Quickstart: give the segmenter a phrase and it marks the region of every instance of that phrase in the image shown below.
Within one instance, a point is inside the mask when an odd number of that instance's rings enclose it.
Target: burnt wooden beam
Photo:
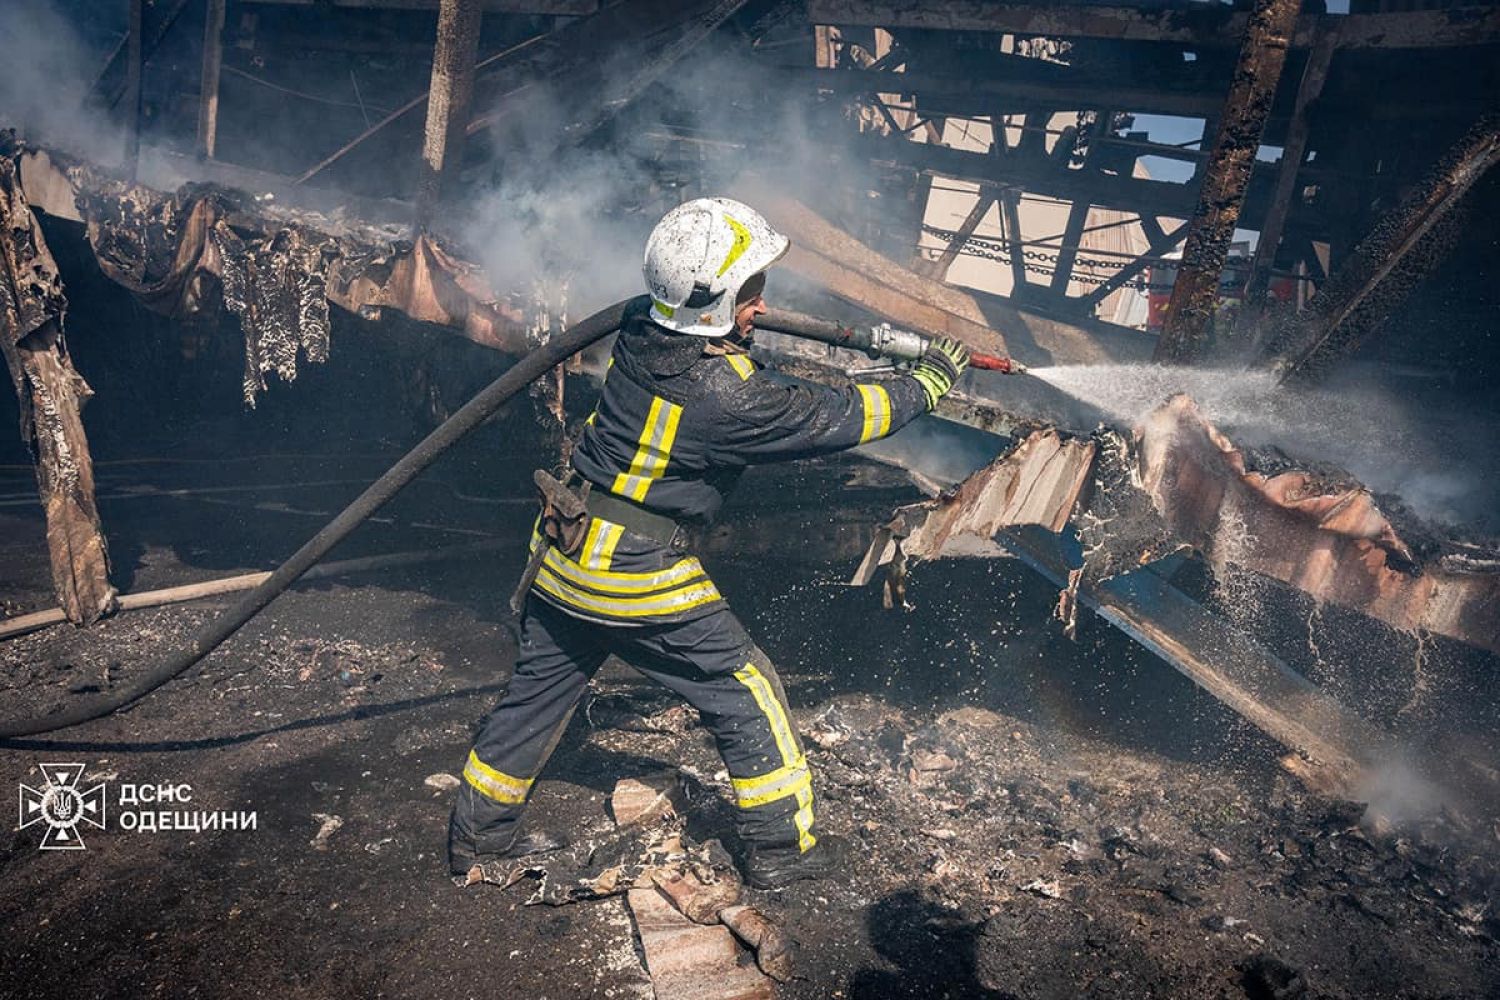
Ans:
[[[142,105],[142,80],[145,56],[144,47],[144,0],[128,0],[127,27],[126,83],[124,92],[126,132],[124,155],[124,163],[129,176],[133,179],[136,173],[139,152]]]
[[[140,60],[142,64],[150,60],[190,0],[174,0],[173,4],[149,29],[145,23],[145,11],[141,14],[142,30],[138,35],[142,40]],[[127,58],[130,48],[132,33],[127,31],[114,48],[90,88],[90,93],[100,92],[108,79],[116,74],[116,67]],[[128,92],[129,72],[127,67],[104,98],[105,107],[114,109]]]
[[[441,198],[448,175],[461,163],[473,87],[482,12],[479,0],[443,0],[439,11],[422,151],[422,168],[416,200],[416,230],[426,229]]]
[[[1500,160],[1500,114],[1492,113],[1482,118],[1440,161],[1402,205],[1382,220],[1356,247],[1303,311],[1273,341],[1268,355],[1283,380],[1314,379],[1326,373],[1332,363],[1362,341],[1446,255],[1456,240],[1456,212],[1469,188]]]
[[[206,0],[206,15],[203,44],[198,126],[198,153],[205,158],[211,159],[215,156],[218,116],[220,73],[222,65],[222,38],[226,9],[226,0]]]
[[[74,624],[89,624],[113,608],[115,592],[109,581],[108,553],[95,502],[92,463],[81,415],[82,406],[93,393],[68,358],[62,326],[66,302],[58,271],[20,182],[14,154],[0,149],[0,353],[4,356],[20,405],[22,435],[34,453],[40,499],[45,511],[52,577],[59,605]]]
[[[1273,264],[1285,229],[1285,224],[1297,190],[1297,179],[1305,156],[1308,136],[1310,107],[1318,99],[1328,74],[1334,49],[1331,38],[1323,38],[1310,50],[1298,88],[1292,120],[1286,136],[1276,182],[1267,211],[1259,227],[1259,236],[1247,283],[1239,324],[1248,333],[1263,312]]]
[[[1210,158],[1207,162],[1168,309],[1166,323],[1154,354],[1157,361],[1192,362],[1207,337],[1218,299],[1220,276],[1244,202],[1264,128],[1285,61],[1290,35],[1300,7],[1300,0],[1256,0]]]
[[[807,18],[815,24],[878,26],[887,28],[1010,33],[1033,36],[1098,38],[1125,41],[1172,43],[1192,47],[1235,47],[1244,36],[1252,16],[1220,4],[1169,5],[1149,7],[1085,3],[982,3],[971,0],[807,0]],[[1433,11],[1347,15],[1305,15],[1297,18],[1287,36],[1291,46],[1309,47],[1321,31],[1331,30],[1341,48],[1434,48],[1485,45],[1500,43],[1500,10],[1492,6],[1472,6]]]
[[[606,5],[606,0],[478,0],[482,10],[487,13],[530,14],[554,16],[587,16],[596,13]],[[244,5],[313,7],[322,6],[359,10],[392,10],[437,11],[442,0],[238,0]]]

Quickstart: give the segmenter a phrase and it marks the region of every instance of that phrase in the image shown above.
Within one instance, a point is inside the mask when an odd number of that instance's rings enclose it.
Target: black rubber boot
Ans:
[[[456,877],[466,877],[473,867],[494,861],[511,860],[559,851],[570,845],[566,837],[546,831],[532,831],[521,834],[505,845],[482,843],[478,844],[464,835],[450,822],[448,847],[449,872]]]
[[[844,844],[837,838],[821,836],[813,848],[803,853],[795,844],[750,845],[745,856],[745,875],[750,886],[757,889],[777,889],[799,880],[823,878],[842,870],[845,854]]]

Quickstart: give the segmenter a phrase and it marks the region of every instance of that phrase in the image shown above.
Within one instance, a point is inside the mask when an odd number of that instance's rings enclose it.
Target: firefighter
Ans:
[[[787,251],[790,242],[749,206],[723,197],[692,200],[667,213],[648,238],[643,266],[651,302],[622,325],[596,408],[572,454],[569,488],[587,514],[561,529],[548,503],[533,538],[532,579],[524,596],[517,663],[503,700],[482,722],[466,764],[449,825],[449,869],[460,876],[477,863],[561,846],[541,835],[520,836],[518,824],[533,787],[592,675],[611,652],[698,708],[721,753],[733,787],[746,879],[757,888],[773,888],[830,872],[837,853],[817,832],[811,776],[777,671],[743,628],[691,549],[692,531],[710,522],[747,465],[833,453],[887,436],[934,407],[968,365],[968,350],[952,340],[937,340],[911,370],[831,387],[773,376],[751,359],[747,350],[755,318],[764,312],[765,271]]]

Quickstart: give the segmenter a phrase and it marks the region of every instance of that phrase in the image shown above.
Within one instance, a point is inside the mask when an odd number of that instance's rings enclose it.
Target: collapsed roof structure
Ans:
[[[1366,827],[1397,820],[1391,761],[1421,773],[1454,823],[1490,842],[1500,788],[1492,732],[1411,747],[1395,728],[1426,693],[1429,649],[1474,677],[1475,718],[1497,713],[1488,685],[1500,646],[1500,548],[1494,448],[1500,131],[1500,7],[1476,2],[1269,0],[1021,0],[125,0],[116,6],[57,0],[0,11],[0,338],[42,504],[51,598],[4,603],[0,641],[70,621],[59,650],[107,631],[123,610],[259,588],[274,574],[261,571],[138,593],[140,551],[110,564],[111,503],[172,494],[98,474],[85,411],[104,358],[146,351],[186,380],[214,370],[186,363],[211,340],[232,370],[212,387],[261,422],[307,373],[348,370],[412,333],[471,352],[448,367],[491,373],[556,341],[573,320],[639,289],[638,250],[649,225],[684,198],[727,192],[753,203],[793,244],[773,278],[775,298],[846,323],[889,324],[1022,361],[1035,377],[970,374],[911,435],[861,449],[851,481],[813,490],[838,516],[798,521],[764,494],[703,539],[708,555],[749,560],[788,550],[937,629],[924,593],[993,583],[997,566],[1041,576],[1042,620],[1016,626],[1070,637],[1095,615],[1285,749],[1279,767],[1316,794],[1373,803]],[[1049,761],[997,715],[969,705],[918,727],[873,699],[824,709],[808,731],[840,791],[831,798],[870,838],[938,843],[931,879],[1008,879],[998,857],[1027,875],[1007,889],[1061,904],[1049,850],[1074,872],[1151,862],[1130,891],[1188,907],[1194,894],[1153,858],[1149,836],[1109,823],[1096,856],[1081,825],[1120,810],[1221,830],[1179,803],[1153,799],[1149,768],[1108,787],[1106,753],[1083,756],[1101,781],[1067,779],[1067,794],[1039,787]],[[1404,845],[1387,857],[1350,832],[1361,810],[1332,807],[1270,844],[1244,836],[1229,854],[1318,858],[1328,898],[1380,924],[1426,915],[1479,950],[1500,935],[1491,883],[1464,880]],[[378,715],[349,700],[393,665],[423,667],[393,711],[429,714],[395,739],[418,750],[453,734],[431,651],[329,643],[261,641],[254,654],[334,721]],[[671,889],[640,896],[643,949],[657,996],[770,996],[722,928],[689,927],[662,899],[687,890],[674,868]],[[563,457],[603,358],[587,353],[544,379],[518,425],[532,453]],[[574,852],[587,880],[543,873],[542,903],[649,884],[617,789],[610,865],[587,840]],[[686,754],[688,723],[608,691],[595,708],[631,719],[601,740],[617,753]],[[34,717],[121,685],[117,661],[75,684],[64,651],[8,689]],[[409,388],[428,427],[453,411],[425,361],[339,399],[353,425],[399,405],[376,386]],[[756,345],[784,370],[816,381],[871,364],[865,356],[762,333]],[[501,532],[423,521],[467,551],[519,552],[530,496],[473,498],[526,510]],[[976,842],[967,870],[951,826],[999,817],[1004,799],[1036,829]],[[455,551],[424,547],[318,565],[310,575],[409,565]],[[1299,979],[1274,964],[1245,971],[1250,995],[1296,995]],[[723,965],[704,972],[667,946],[691,934],[711,938]],[[908,994],[948,989],[921,939]],[[685,770],[639,792],[651,808],[702,783]],[[297,740],[301,723],[256,725],[231,741]],[[1397,678],[1379,707],[1351,700],[1382,671]],[[252,510],[324,520],[331,511],[266,500]],[[243,703],[214,690],[209,722],[279,698]],[[1373,401],[1320,428],[1330,402],[1368,392]],[[337,664],[324,705],[305,688],[327,659]],[[1357,664],[1353,680],[1321,667],[1324,645]],[[209,723],[166,750],[225,744]],[[1030,916],[1074,953],[1119,942],[1074,938]],[[1339,879],[1389,888],[1373,911]],[[1028,979],[1022,956],[1006,974],[1047,996],[1046,967]],[[965,641],[981,646],[1002,633],[965,616]],[[861,814],[866,794],[892,809],[887,828]],[[344,821],[317,811],[319,853]],[[164,397],[135,412],[151,421],[182,402]],[[1196,925],[1167,912],[1197,938],[1244,921]],[[1234,811],[1206,782],[1187,792]],[[338,462],[319,454],[286,477]]]
[[[343,0],[316,12],[272,0],[207,3],[199,45],[187,5],[134,3],[128,31],[93,84],[93,101],[125,110],[121,167],[10,139],[0,154],[5,259],[1,339],[37,459],[58,601],[68,620],[86,625],[116,606],[80,410],[90,391],[70,362],[64,334],[66,288],[34,213],[82,222],[99,267],[147,308],[178,320],[221,308],[238,317],[245,339],[244,399],[252,406],[270,371],[289,382],[300,364],[329,361],[329,308],[373,319],[390,309],[509,355],[526,352],[537,334],[526,289],[500,285],[463,214],[498,182],[509,199],[562,197],[526,166],[560,154],[630,164],[636,197],[610,211],[637,217],[733,176],[794,241],[786,264],[823,302],[1035,364],[1246,359],[1292,381],[1323,378],[1371,336],[1460,240],[1464,215],[1496,195],[1485,174],[1500,154],[1500,124],[1493,107],[1500,19],[1492,7],[1405,11],[1368,3],[1340,16],[1281,0],[1232,7],[1213,4],[696,3],[443,0],[433,50],[399,41],[422,4]],[[1065,618],[1078,598],[1109,614],[1314,763],[1349,774],[1362,754],[1277,701],[1276,683],[1235,680],[1237,658],[1204,654],[1204,623],[1171,622],[1176,601],[1138,568],[1185,548],[1417,633],[1431,632],[1499,651],[1496,552],[1480,542],[1402,526],[1356,481],[1290,469],[1261,472],[1184,397],[1165,402],[1134,429],[1040,428],[1045,419],[974,393],[946,403],[938,415],[1016,438],[1016,446],[946,496],[883,527],[858,579],[1024,523],[1081,533],[1082,567],[1032,554],[1064,587]],[[369,124],[346,142],[263,134],[258,111],[267,100],[340,104],[321,94],[339,66],[378,50],[400,65],[431,59],[429,88],[372,120],[363,95],[352,106]],[[1156,337],[1094,318],[1094,308],[1183,245],[1164,327]],[[1139,231],[1145,253],[1110,257],[1087,241],[1093,210],[1110,209]],[[1259,230],[1238,310],[1225,314],[1219,288],[1236,228]],[[942,281],[961,255],[1011,271],[1006,297]],[[1201,120],[1201,141],[1170,146],[1132,129],[1137,114]],[[1066,203],[1066,232],[1046,236],[1023,229],[1022,198]],[[593,262],[576,246],[515,273],[573,273]],[[954,182],[964,219],[954,230],[931,224]],[[136,172],[197,178],[170,192],[131,179]],[[522,251],[570,234],[543,216]],[[1153,179],[1142,163],[1187,163],[1185,180]],[[737,39],[705,65],[698,55],[709,35]],[[385,93],[416,89],[393,72],[365,85]],[[1266,294],[1277,275],[1295,280],[1290,305]],[[1393,338],[1386,364],[1403,362],[1415,337]],[[1394,145],[1363,123],[1372,114],[1404,137]],[[789,186],[787,170],[836,168]],[[1457,335],[1439,349],[1459,357],[1471,342]],[[966,141],[975,122],[987,129],[984,149]],[[789,93],[800,108],[796,131],[785,113]]]

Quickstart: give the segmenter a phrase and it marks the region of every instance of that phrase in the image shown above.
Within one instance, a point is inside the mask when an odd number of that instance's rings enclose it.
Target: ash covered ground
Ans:
[[[850,867],[832,880],[747,896],[795,939],[797,980],[778,988],[779,997],[1486,997],[1500,992],[1497,829],[1448,815],[1380,836],[1360,829],[1358,805],[1316,797],[1274,765],[1281,750],[1160,662],[1090,616],[1070,642],[1049,621],[1053,589],[1015,562],[945,561],[912,572],[910,612],[883,612],[877,591],[844,588],[854,558],[831,558],[812,542],[843,522],[871,523],[914,494],[899,478],[853,459],[763,471],[747,480],[727,529],[771,506],[784,518],[779,555],[713,558],[710,570],[782,673],[816,773],[819,824],[852,844]],[[37,784],[39,761],[83,761],[91,781],[192,784],[195,808],[256,811],[255,831],[85,832],[86,852],[39,852],[35,830],[7,830],[0,842],[0,994],[11,996],[379,996],[650,997],[632,923],[620,898],[527,907],[527,886],[453,888],[442,857],[449,793],[427,784],[433,774],[457,774],[474,723],[501,693],[515,653],[501,608],[519,568],[528,509],[438,474],[413,489],[334,557],[451,544],[475,530],[514,540],[512,551],[305,586],[287,594],[190,674],[121,715],[0,750],[0,779]],[[314,456],[104,467],[100,501],[122,583],[141,590],[271,566],[385,466],[386,456]],[[586,838],[611,830],[607,801],[616,780],[679,766],[694,789],[687,833],[734,846],[727,784],[705,729],[667,693],[611,662],[540,780],[529,821]],[[128,682],[229,603],[224,599],[121,615],[84,631],[63,627],[0,643],[0,679],[9,711],[45,710],[67,696]],[[0,509],[5,611],[13,615],[51,603],[39,511],[16,504]],[[1391,695],[1391,713],[1439,718],[1474,694],[1445,689],[1442,648],[1428,651],[1426,700],[1417,710]],[[1356,655],[1340,668],[1334,636],[1323,636],[1320,681],[1353,692]],[[1409,688],[1398,649],[1382,683]],[[7,479],[12,497],[29,488],[22,470]],[[143,486],[210,493],[141,495]]]

